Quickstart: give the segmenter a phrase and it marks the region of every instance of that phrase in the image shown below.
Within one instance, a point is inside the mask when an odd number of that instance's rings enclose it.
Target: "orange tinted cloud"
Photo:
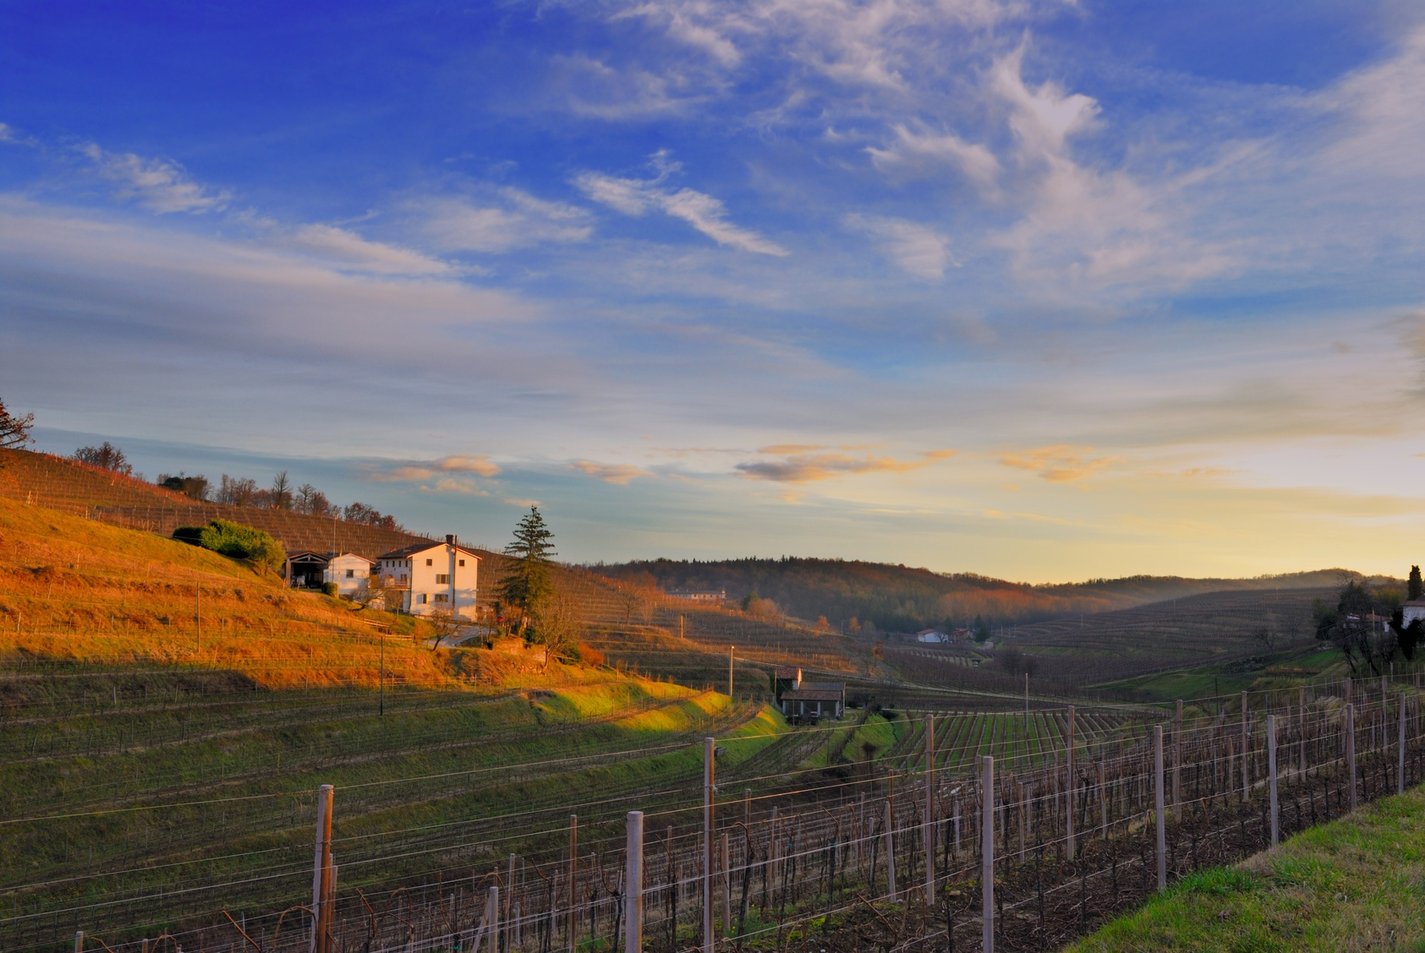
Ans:
[[[737,464],[736,468],[746,478],[792,483],[814,482],[842,476],[883,472],[906,472],[922,468],[937,460],[945,459],[954,455],[955,450],[941,449],[920,453],[920,460],[900,460],[889,457],[858,456],[840,452],[810,453],[793,453],[780,459],[753,461]],[[763,453],[769,453],[776,449],[788,449],[784,446],[763,448]]]
[[[1116,462],[1116,457],[1088,457],[1093,448],[1089,447],[1080,448],[1065,444],[1058,444],[1002,455],[999,462],[1006,466],[1032,471],[1043,479],[1052,482],[1068,482],[1085,478]]]
[[[373,467],[367,472],[371,479],[381,482],[411,482],[427,480],[443,475],[456,474],[469,474],[482,477],[493,477],[500,472],[500,467],[483,456],[467,455],[453,455],[430,461],[414,461],[387,469]]]
[[[607,483],[617,485],[626,485],[635,479],[654,476],[651,472],[631,465],[621,464],[601,464],[586,460],[579,460],[574,462],[574,467],[580,471]]]

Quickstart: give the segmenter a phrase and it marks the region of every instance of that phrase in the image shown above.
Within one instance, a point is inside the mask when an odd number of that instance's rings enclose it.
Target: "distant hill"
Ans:
[[[1348,579],[1360,579],[1359,573],[1336,569],[1245,579],[1198,579],[1144,576],[1094,580],[1073,584],[1036,585],[1010,582],[969,573],[943,574],[920,568],[857,561],[786,557],[779,559],[753,558],[717,561],[652,560],[588,567],[593,571],[628,584],[664,590],[723,591],[734,602],[750,594],[773,600],[783,612],[806,620],[823,616],[840,631],[871,623],[876,631],[907,632],[930,626],[967,625],[978,616],[994,624],[1023,623],[1125,609],[1171,599],[1223,591],[1339,588]]]

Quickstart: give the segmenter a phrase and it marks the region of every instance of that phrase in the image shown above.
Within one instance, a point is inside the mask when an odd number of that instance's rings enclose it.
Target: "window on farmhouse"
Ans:
[[[429,558],[428,557],[425,561],[426,566],[433,566],[433,559]]]
[[[427,594],[421,593],[418,597],[418,604],[427,604]]]
[[[448,584],[450,580],[448,574],[436,574],[436,584]]]
[[[464,559],[460,559],[459,561],[458,559],[458,566],[460,567],[464,567],[465,565],[465,561]]]
[[[434,595],[434,602],[439,603],[443,603],[448,602],[448,595],[444,593],[438,593]]]
[[[354,578],[354,569],[347,569],[345,572],[345,578],[349,579]]]

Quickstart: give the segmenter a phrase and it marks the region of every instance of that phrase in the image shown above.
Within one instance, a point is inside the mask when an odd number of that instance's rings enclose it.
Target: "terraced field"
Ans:
[[[1067,708],[1012,712],[964,711],[938,713],[935,720],[935,763],[938,768],[969,774],[982,756],[991,755],[1008,772],[1026,770],[1063,755],[1069,736]],[[1075,749],[1096,749],[1141,732],[1150,719],[1148,712],[1079,708],[1075,712]],[[923,770],[926,758],[925,722],[916,717],[900,741],[888,752],[887,759],[905,770]]]
[[[1061,678],[1090,685],[1147,673],[1213,663],[1266,652],[1257,634],[1264,628],[1275,633],[1276,648],[1284,649],[1312,644],[1314,639],[1311,618],[1312,603],[1317,599],[1336,600],[1336,588],[1218,592],[1181,598],[1125,610],[1015,627],[1005,643],[1018,646],[1038,659],[1040,671],[1052,670]]]

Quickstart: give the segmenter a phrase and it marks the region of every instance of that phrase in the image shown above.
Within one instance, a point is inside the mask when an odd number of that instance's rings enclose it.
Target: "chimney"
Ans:
[[[447,534],[445,537],[446,544],[450,546],[456,545],[456,538],[454,534]]]

